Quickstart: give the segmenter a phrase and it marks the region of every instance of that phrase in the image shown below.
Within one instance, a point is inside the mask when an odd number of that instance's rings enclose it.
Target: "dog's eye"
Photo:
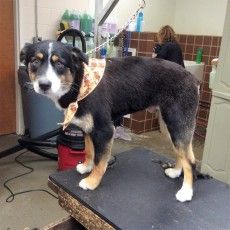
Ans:
[[[33,65],[37,65],[40,64],[41,61],[35,58],[34,59],[33,58],[31,62]]]
[[[61,68],[65,67],[64,66],[63,63],[59,62],[61,61],[56,61],[55,63],[56,67]]]

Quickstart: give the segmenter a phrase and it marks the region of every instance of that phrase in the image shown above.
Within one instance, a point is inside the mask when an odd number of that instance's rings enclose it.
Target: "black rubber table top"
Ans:
[[[166,177],[160,164],[155,163],[151,160],[169,160],[164,157],[143,148],[137,148],[117,155],[117,161],[112,167],[108,169],[99,187],[93,191],[85,191],[78,187],[79,180],[86,176],[79,175],[77,171],[73,170],[60,172],[50,175],[50,180],[54,182],[78,200],[95,212],[103,219],[111,223],[117,228],[128,230],[171,229],[183,229],[190,230],[207,229],[211,230],[222,229],[230,229],[230,189],[228,185],[213,179],[197,180],[194,185],[194,194],[192,202],[181,203],[176,200],[175,194],[182,184],[182,178],[172,179]]]

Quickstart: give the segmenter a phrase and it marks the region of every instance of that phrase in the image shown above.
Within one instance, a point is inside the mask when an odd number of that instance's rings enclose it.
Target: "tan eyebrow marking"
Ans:
[[[33,74],[31,70],[31,66],[30,62],[28,66],[28,70],[29,76],[31,81],[35,81],[36,80],[36,76],[34,72]]]
[[[58,61],[59,59],[60,58],[56,55],[53,55],[51,58],[53,61],[54,62]]]
[[[35,54],[36,58],[41,59],[39,60],[43,59],[44,55],[40,52],[39,51],[36,55]]]

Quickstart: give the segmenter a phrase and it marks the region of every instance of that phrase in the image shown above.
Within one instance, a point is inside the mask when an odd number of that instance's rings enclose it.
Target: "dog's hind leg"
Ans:
[[[171,166],[165,169],[165,174],[169,177],[173,179],[179,177],[181,175],[182,171],[182,164],[181,159],[177,153],[176,156],[176,163],[174,167],[171,167]],[[158,115],[160,127],[160,130],[163,135],[172,141],[172,140],[166,124],[162,117],[162,115],[160,109],[158,109]],[[173,142],[172,142],[173,148],[175,152],[177,152],[174,146]]]
[[[179,155],[179,154],[176,154],[176,163],[174,167],[169,167],[165,169],[165,174],[169,177],[173,179],[179,177],[180,177],[180,176],[182,172],[182,161],[180,156]],[[175,147],[173,147],[174,151],[177,153],[177,151]]]
[[[109,139],[105,136],[107,133],[104,134],[101,130],[94,135],[95,156],[95,163],[93,168],[91,172],[88,177],[85,178],[80,181],[79,186],[84,189],[87,190],[87,189],[92,190],[96,189],[100,183],[103,176],[106,171],[111,154],[111,152],[113,141],[113,131],[111,134]]]
[[[162,111],[162,116],[166,124],[172,140],[174,147],[174,149],[177,155],[177,159],[175,168],[169,168],[165,170],[165,174],[172,178],[178,177],[181,173],[183,168],[184,178],[183,183],[181,188],[176,194],[176,199],[182,202],[191,200],[193,195],[193,177],[192,166],[195,162],[195,159],[192,148],[192,140],[194,131],[195,123],[195,111],[182,111],[181,107],[177,105],[173,105],[173,106]]]
[[[187,146],[183,146],[183,143],[182,146],[178,147],[175,148],[179,158],[180,158],[183,170],[184,176],[183,183],[181,188],[176,194],[176,199],[181,202],[189,201],[192,199],[193,193],[193,176],[191,163],[187,157],[187,155],[188,151]]]
[[[85,161],[83,163],[79,164],[76,166],[76,170],[81,174],[87,173],[92,171],[94,164],[94,146],[91,138],[89,134],[85,134],[85,150],[86,154]]]

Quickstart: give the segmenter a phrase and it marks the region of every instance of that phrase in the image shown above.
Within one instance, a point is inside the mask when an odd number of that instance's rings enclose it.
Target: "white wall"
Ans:
[[[178,34],[205,35],[222,36],[227,3],[228,0],[160,0],[146,0],[146,6],[144,10],[144,21],[145,21],[143,29],[145,31],[150,31],[157,32],[161,26],[168,24],[172,26]],[[138,5],[139,0],[120,0],[115,9],[113,14],[119,15],[118,20],[118,25],[121,26],[127,21],[132,12],[134,12]],[[106,2],[109,0],[103,0]]]
[[[91,13],[94,12],[94,8],[91,6],[94,5],[94,0],[83,0],[85,1],[70,0],[66,1],[62,0],[38,0],[38,35],[42,37],[42,39],[56,39],[55,33],[59,27],[60,20],[62,15],[66,9],[76,9],[82,11],[86,11]],[[32,42],[32,39],[35,35],[35,19],[34,0],[19,0],[19,14],[20,14],[19,18],[20,34],[19,32],[20,40],[20,48],[22,48],[25,42]]]
[[[174,27],[175,31],[180,34],[208,35],[221,36],[222,34],[226,7],[227,5],[227,0],[150,0],[146,0],[146,6],[144,9],[144,25],[143,30],[157,32],[162,25],[168,24]],[[55,35],[56,31],[59,26],[60,19],[65,9],[76,9],[89,12],[93,15],[94,9],[94,4],[95,0],[83,0],[85,1],[70,0],[66,1],[62,0],[57,0],[53,1],[49,0],[38,0],[38,34],[44,39],[56,39]],[[19,0],[19,6],[20,46],[21,49],[25,42],[31,42],[34,35],[35,37],[34,0]],[[118,22],[118,26],[121,27],[125,24],[132,14],[137,8],[140,0],[120,0],[111,15],[116,15]],[[110,0],[104,0],[104,6],[108,1]]]
[[[227,0],[176,0],[175,15],[174,28],[177,34],[182,34],[205,35],[222,36],[225,16],[226,14]]]
[[[173,26],[174,22],[174,15],[176,3],[176,0],[145,0],[146,4],[146,6],[144,9],[144,20],[143,31],[153,31],[155,32],[159,30],[162,25],[168,24]],[[118,21],[118,26],[121,27],[129,20],[132,15],[137,9],[139,5],[140,0],[120,0],[116,6],[114,10],[111,15],[115,15],[117,17]],[[104,6],[108,1],[110,0],[104,0]]]

